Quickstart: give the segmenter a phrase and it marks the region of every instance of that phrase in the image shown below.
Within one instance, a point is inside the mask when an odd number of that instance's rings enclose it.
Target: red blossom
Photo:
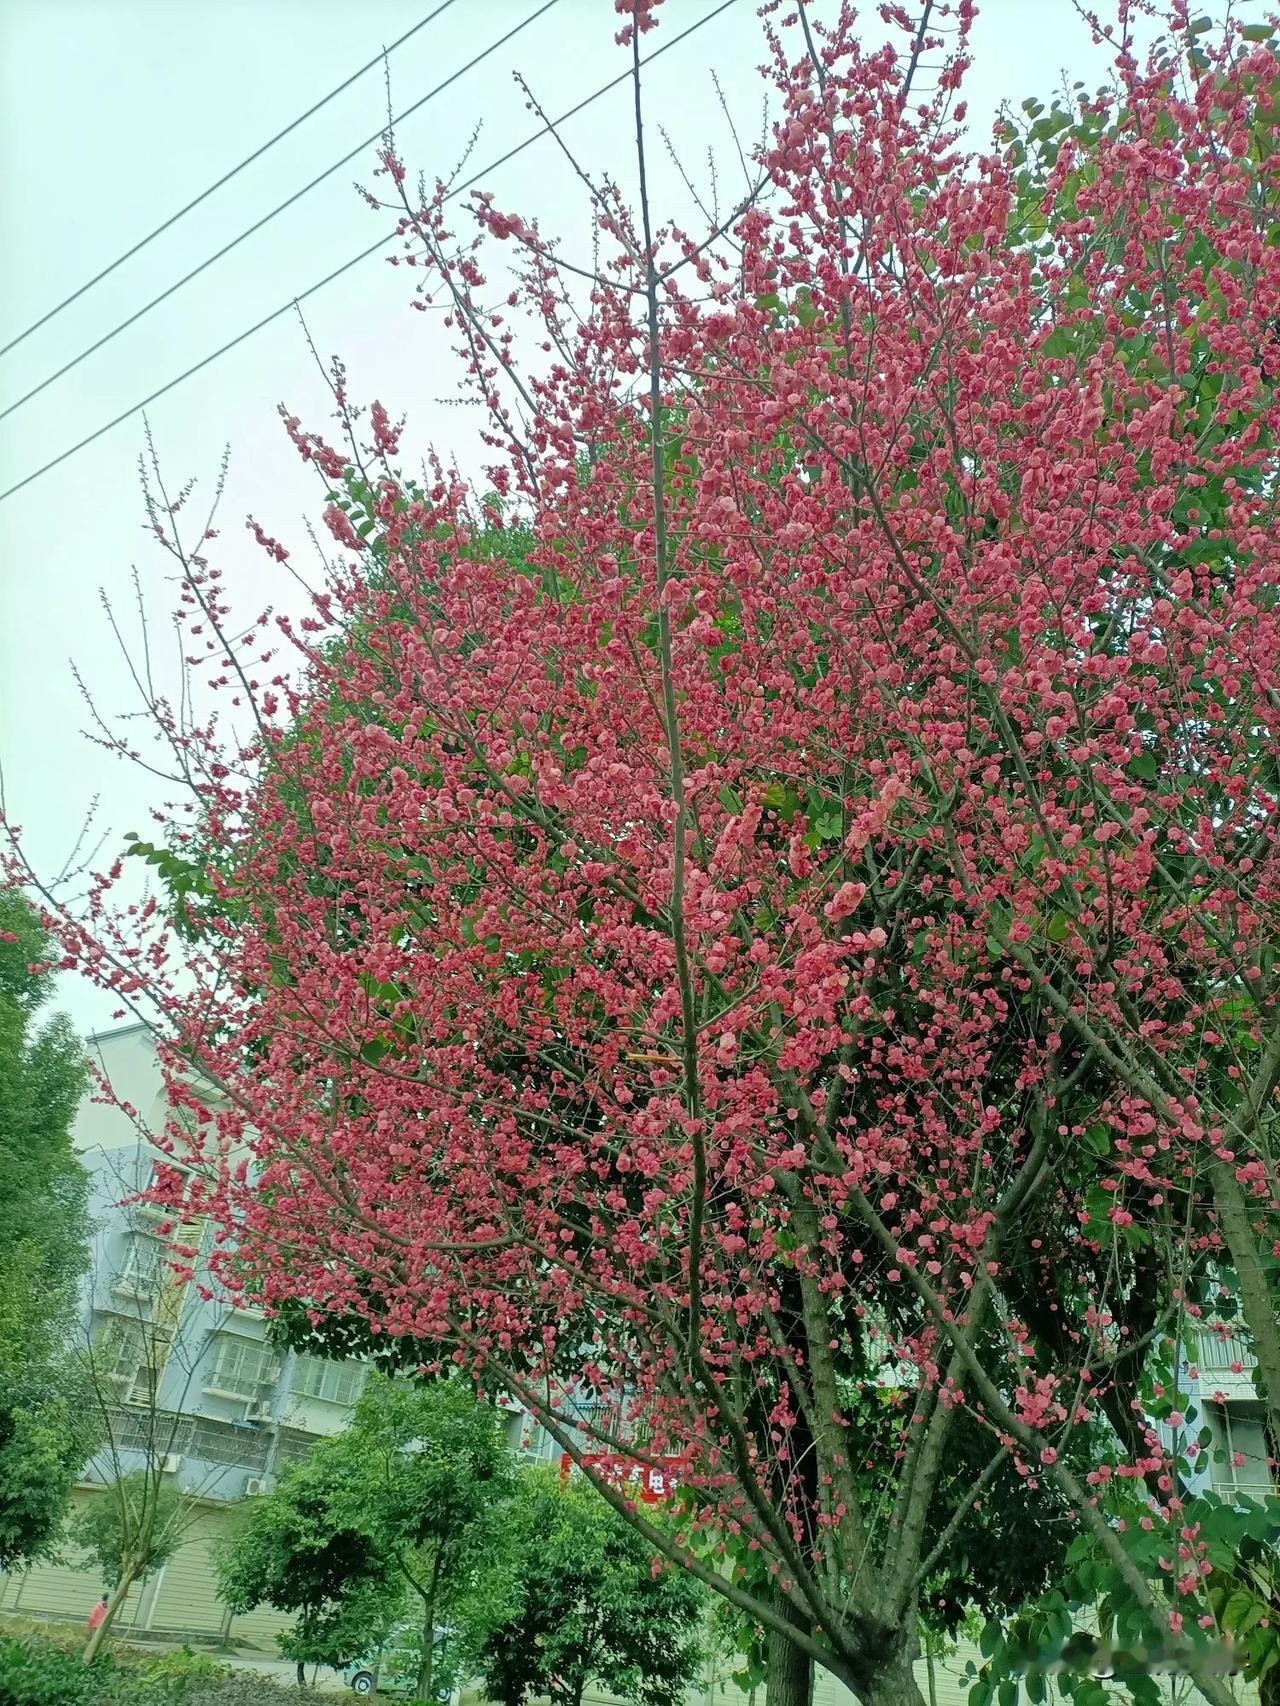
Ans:
[[[222,1092],[211,1120],[171,1137],[204,1172],[222,1285],[424,1346],[556,1420],[568,1379],[612,1404],[681,1488],[698,1531],[737,1532],[852,1675],[916,1621],[910,1560],[889,1611],[880,1547],[924,1545],[924,1517],[867,1535],[861,1519],[930,1482],[924,1443],[978,1417],[1017,1497],[1053,1492],[1112,1561],[1125,1525],[1102,1501],[1146,1494],[1140,1531],[1177,1527],[1178,1481],[1154,1434],[1132,1342],[1188,1309],[1183,1277],[1232,1269],[1265,1378],[1280,1380],[1264,1253],[1280,1246],[1264,1119],[1280,1021],[1272,946],[1280,935],[1279,260],[1267,209],[1275,133],[1257,118],[1269,57],[1233,37],[1208,96],[1157,56],[1060,128],[1032,198],[1010,143],[966,154],[950,111],[971,7],[960,6],[960,41],[929,100],[903,90],[908,68],[943,40],[863,42],[846,7],[814,51],[766,7],[779,116],[751,203],[701,249],[632,215],[611,187],[595,204],[601,271],[580,299],[529,221],[478,204],[483,238],[518,238],[516,286],[487,294],[481,251],[444,229],[444,186],[399,231],[445,309],[493,468],[482,502],[441,459],[417,482],[387,474],[360,529],[331,501],[323,521],[349,551],[311,615],[278,631],[301,661],[287,674],[258,623],[232,625],[213,569],[185,564],[183,636],[215,690],[263,714],[244,738],[159,720],[199,787],[199,831],[215,849],[188,980],[174,976],[164,917],[110,902],[111,873],[93,879],[85,918],[62,918],[65,954],[129,1004],[153,996],[175,1094],[193,1066]],[[286,414],[291,441],[335,485],[359,470]],[[1175,1577],[1172,1538],[1151,1615],[1202,1592],[1197,1557]],[[1077,1479],[1076,1450],[1105,1421],[1125,1450]],[[619,0],[625,38],[654,24],[648,0]],[[384,467],[400,440],[380,402],[370,416]],[[889,1387],[882,1434],[866,1439],[866,1393]],[[521,309],[538,345],[529,369],[516,359]]]

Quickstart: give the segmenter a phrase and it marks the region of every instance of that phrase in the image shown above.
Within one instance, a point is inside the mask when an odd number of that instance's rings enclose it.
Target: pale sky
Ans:
[[[440,0],[0,0],[0,345],[29,324],[428,13]],[[146,540],[136,470],[142,423],[134,417],[0,505],[0,755],[8,810],[42,871],[62,863],[96,794],[106,859],[131,829],[149,838],[162,786],[90,744],[70,665],[74,660],[106,716],[134,709],[135,700],[98,599],[103,588],[133,630],[132,567],[139,568],[154,636],[163,647],[173,594],[169,561]],[[6,488],[328,273],[393,223],[364,205],[351,184],[372,178],[370,150],[0,424],[0,489]],[[149,408],[166,479],[212,484],[225,442],[233,457],[217,548],[237,608],[296,608],[298,591],[243,530],[248,512],[308,565],[303,515],[317,516],[316,491],[274,413],[278,401],[323,433],[331,405],[292,314],[285,315]],[[384,123],[385,83],[377,67],[109,278],[0,360],[0,408],[13,401]],[[518,67],[548,111],[557,114],[625,68],[612,0],[562,0],[397,129],[410,172],[450,172],[472,128],[482,126],[468,175],[537,127],[510,75]],[[310,299],[305,311],[320,354],[343,356],[353,397],[409,415],[404,447],[415,460],[431,444],[475,467],[474,418],[445,404],[456,372],[438,318],[408,308],[412,277],[374,256]],[[738,0],[659,61],[646,78],[649,123],[665,125],[695,178],[714,146],[730,197],[738,176],[710,77],[714,69],[742,131],[759,133],[762,47],[754,0]],[[1109,68],[1069,0],[984,0],[975,37],[975,66],[966,91],[974,133],[985,142],[998,103],[1053,91],[1064,75],[1097,86]],[[404,108],[535,11],[542,0],[459,0],[390,57],[393,108]],[[485,180],[500,204],[567,241],[586,229],[583,190],[554,144],[546,138]],[[634,172],[625,86],[570,123],[565,135],[590,165],[630,186]],[[111,1004],[81,981],[65,979],[59,1000],[83,1029],[108,1024]],[[666,0],[655,45],[715,9],[718,0]],[[655,138],[658,212],[677,190]],[[883,31],[867,3],[868,30]]]

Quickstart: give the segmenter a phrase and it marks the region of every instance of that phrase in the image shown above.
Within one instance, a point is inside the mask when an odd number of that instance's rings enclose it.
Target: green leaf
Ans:
[[[1072,355],[1076,350],[1078,339],[1078,332],[1076,327],[1060,326],[1054,329],[1043,341],[1040,347],[1043,355],[1051,359],[1060,359]]]
[[[1067,938],[1069,927],[1069,918],[1067,912],[1058,909],[1051,915],[1044,932],[1050,941],[1061,942]]]
[[[988,940],[996,943],[1002,951],[1007,944],[1009,931],[1013,920],[1012,908],[1003,902],[999,902],[992,905],[989,910]]]
[[[1223,1627],[1237,1634],[1246,1633],[1268,1614],[1269,1609],[1268,1603],[1257,1594],[1243,1588],[1231,1593],[1220,1616]]]
[[[1103,1156],[1109,1153],[1111,1149],[1111,1136],[1110,1129],[1105,1123],[1098,1123],[1089,1127],[1086,1133],[1086,1140],[1095,1154]]]

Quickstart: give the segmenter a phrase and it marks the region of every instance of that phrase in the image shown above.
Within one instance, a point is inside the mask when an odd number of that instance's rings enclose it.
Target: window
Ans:
[[[1215,1467],[1214,1480],[1219,1492],[1240,1494],[1261,1501],[1274,1491],[1268,1464],[1264,1429],[1261,1421],[1234,1414],[1228,1405],[1222,1408],[1227,1459],[1226,1464]]]
[[[524,1464],[557,1462],[562,1450],[555,1438],[530,1416],[526,1415],[523,1419],[524,1424],[519,1443],[519,1455]]]
[[[204,1390],[223,1393],[246,1399],[256,1398],[263,1387],[271,1384],[278,1378],[279,1364],[274,1352],[261,1341],[227,1335],[222,1337]]]
[[[189,1420],[169,1411],[157,1410],[119,1410],[110,1414],[109,1435],[117,1449],[143,1452],[150,1456],[185,1453],[190,1442],[192,1424]]]
[[[108,1318],[100,1326],[95,1336],[98,1366],[103,1376],[112,1382],[127,1403],[153,1405],[171,1346],[171,1334],[148,1324]]]
[[[183,1449],[190,1455],[208,1463],[241,1468],[259,1473],[266,1467],[268,1444],[266,1436],[240,1423],[229,1423],[201,1417],[191,1423]]]
[[[125,1294],[142,1297],[152,1297],[159,1291],[164,1273],[162,1247],[154,1241],[142,1236],[134,1236],[130,1241],[123,1266],[114,1278],[112,1289]]]
[[[108,1321],[101,1326],[96,1336],[96,1350],[100,1368],[106,1377],[123,1388],[131,1388],[145,1356],[145,1341],[141,1327],[132,1323]]]
[[[363,1364],[342,1362],[302,1355],[298,1358],[291,1386],[294,1395],[350,1407],[356,1403],[363,1389],[367,1372]]]
[[[190,1175],[186,1170],[167,1160],[158,1160],[145,1167],[139,1178],[139,1191],[144,1195],[159,1192],[163,1198],[163,1202],[132,1201],[126,1206],[134,1215],[146,1221],[173,1221],[178,1212],[173,1205],[175,1187],[180,1187],[181,1193],[185,1195]]]
[[[277,1469],[304,1461],[317,1442],[314,1435],[282,1430],[279,1439],[276,1460]]]

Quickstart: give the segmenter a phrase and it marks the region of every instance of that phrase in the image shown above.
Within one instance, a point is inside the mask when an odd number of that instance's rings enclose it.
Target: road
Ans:
[[[255,1672],[277,1683],[292,1684],[296,1679],[296,1667],[292,1662],[275,1659],[233,1656],[217,1653],[216,1660],[238,1670]],[[341,1674],[322,1667],[317,1673],[315,1687],[316,1693],[346,1694],[354,1704],[356,1698],[342,1681]],[[310,1667],[308,1667],[308,1683],[310,1683]]]

